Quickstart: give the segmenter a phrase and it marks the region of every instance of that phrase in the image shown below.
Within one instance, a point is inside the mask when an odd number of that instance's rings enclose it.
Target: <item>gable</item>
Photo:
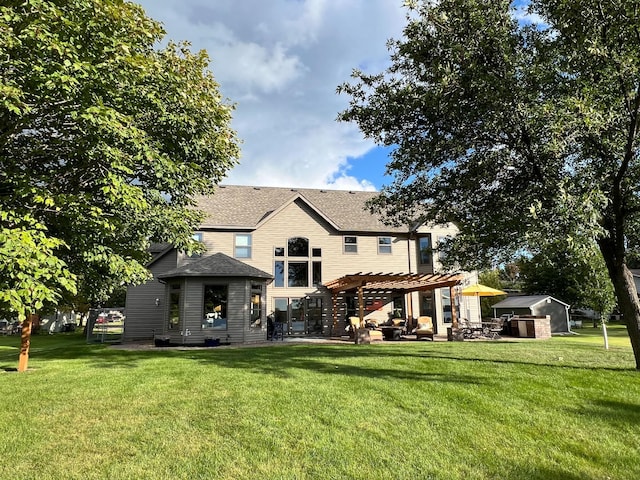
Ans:
[[[258,278],[270,280],[274,277],[270,274],[236,259],[230,257],[222,253],[215,253],[215,254],[192,261],[180,267],[171,270],[157,276],[161,279],[183,277],[235,277]]]
[[[254,229],[263,223],[267,222],[291,203],[303,203],[320,218],[337,231],[352,232],[368,232],[407,233],[409,226],[393,227],[386,226],[379,217],[368,210],[365,204],[379,193],[376,192],[308,189],[295,189],[274,187],[218,186],[212,195],[197,198],[197,206],[206,213],[202,228]]]

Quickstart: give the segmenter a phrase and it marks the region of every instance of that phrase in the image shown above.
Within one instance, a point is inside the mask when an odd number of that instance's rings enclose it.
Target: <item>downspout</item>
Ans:
[[[411,250],[411,246],[413,238],[414,231],[409,229],[408,236],[407,247],[408,273],[412,274]],[[411,312],[411,319],[407,319],[409,322],[409,327],[412,328],[414,327],[413,322],[414,309],[413,308],[413,291],[408,293],[409,298],[409,302],[408,311]]]

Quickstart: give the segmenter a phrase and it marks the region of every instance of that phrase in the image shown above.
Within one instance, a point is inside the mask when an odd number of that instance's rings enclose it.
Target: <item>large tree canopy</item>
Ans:
[[[530,18],[540,19],[537,25],[517,20],[513,3],[506,0],[444,0],[438,1],[407,1],[410,6],[403,38],[390,42],[392,64],[385,72],[371,75],[355,70],[352,81],[337,88],[352,97],[349,108],[340,114],[340,120],[355,121],[366,136],[394,149],[387,169],[396,179],[382,191],[373,207],[395,222],[420,215],[433,222],[456,221],[461,233],[452,243],[452,259],[467,267],[480,267],[504,259],[524,249],[535,253],[548,239],[563,239],[577,252],[582,244],[585,252],[597,241],[627,324],[637,364],[640,369],[640,307],[631,274],[626,266],[629,245],[637,245],[640,175],[638,136],[640,105],[640,2],[636,0],[532,0],[529,5]]]
[[[518,262],[522,287],[523,291],[529,294],[544,294],[551,295],[575,308],[590,308],[602,314],[602,318],[606,319],[615,306],[613,288],[601,255],[595,244],[591,244],[591,252],[576,251],[564,241],[557,241],[543,245],[540,252],[530,257],[523,257]]]
[[[193,209],[193,195],[208,192],[236,162],[239,154],[236,136],[229,126],[233,107],[220,96],[219,87],[209,70],[207,52],[191,53],[187,44],[168,44],[164,49],[156,48],[165,34],[160,24],[147,17],[140,6],[121,0],[9,0],[0,7],[0,235],[0,299],[22,318],[39,309],[44,302],[56,302],[65,291],[73,295],[79,286],[85,298],[99,300],[106,297],[115,286],[145,280],[148,242],[166,241],[186,250],[195,248],[191,236],[199,221],[199,213]]]

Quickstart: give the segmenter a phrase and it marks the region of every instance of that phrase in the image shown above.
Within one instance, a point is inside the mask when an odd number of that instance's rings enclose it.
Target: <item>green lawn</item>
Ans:
[[[640,479],[640,373],[635,371],[631,349],[619,327],[610,326],[611,349],[604,351],[600,329],[583,328],[580,336],[516,342],[391,342],[373,345],[280,344],[268,347],[125,351],[101,345],[87,345],[80,334],[34,336],[28,373],[3,372],[17,365],[18,337],[0,337],[0,449],[0,479],[21,479],[431,479]]]

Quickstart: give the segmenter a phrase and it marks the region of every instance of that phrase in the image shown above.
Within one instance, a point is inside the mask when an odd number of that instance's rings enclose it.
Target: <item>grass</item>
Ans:
[[[100,345],[87,345],[80,334],[34,336],[28,373],[0,373],[0,443],[2,450],[1,479],[379,479],[640,479],[640,373],[635,371],[632,352],[621,328],[610,326],[610,350],[604,351],[600,329],[583,328],[580,336],[556,338],[548,341],[491,342],[391,342],[373,345],[277,345],[265,347],[127,351]],[[0,368],[17,366],[18,337],[4,337],[0,339]]]

